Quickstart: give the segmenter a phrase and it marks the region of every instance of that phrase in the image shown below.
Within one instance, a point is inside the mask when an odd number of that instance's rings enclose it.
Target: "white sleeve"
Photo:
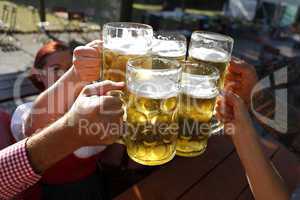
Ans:
[[[17,107],[13,114],[10,126],[12,134],[16,141],[19,141],[25,138],[25,123],[26,119],[28,116],[33,104],[33,102],[27,102],[29,103],[25,103]]]
[[[88,158],[97,154],[104,150],[106,147],[107,146],[100,145],[98,146],[89,146],[83,147],[79,149],[74,152],[74,155],[79,158]]]
[[[28,116],[33,104],[33,102],[28,102],[30,103],[25,103],[17,107],[13,114],[11,122],[11,131],[16,141],[19,141],[25,138],[25,123],[26,119]],[[74,155],[79,158],[88,158],[97,154],[104,150],[107,146],[87,146],[79,149],[74,152]]]

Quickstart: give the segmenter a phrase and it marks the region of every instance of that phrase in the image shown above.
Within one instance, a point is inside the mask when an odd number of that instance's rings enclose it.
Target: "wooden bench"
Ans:
[[[27,73],[25,72],[17,72],[15,73],[5,74],[1,74],[0,77],[0,103],[11,101],[17,99],[35,95],[39,93],[40,91],[32,84],[30,80],[27,79]]]
[[[245,173],[237,154],[231,142],[224,136],[214,136],[209,141],[207,151],[201,156],[193,158],[189,158],[177,157],[169,163],[165,165],[115,198],[115,200],[172,200],[177,199],[186,200],[197,199],[216,200],[220,199],[225,200],[254,200],[247,181]],[[299,170],[298,161],[295,156],[287,151],[284,147],[273,141],[263,140],[263,147],[267,155],[276,167],[286,182],[290,190],[294,190],[299,180]]]

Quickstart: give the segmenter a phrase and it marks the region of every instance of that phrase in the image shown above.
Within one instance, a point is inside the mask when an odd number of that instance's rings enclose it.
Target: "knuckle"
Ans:
[[[73,59],[73,64],[76,65],[80,65],[81,62],[76,58]]]
[[[83,50],[84,52],[84,46],[79,46],[75,48],[73,52],[74,55],[77,56],[81,54],[82,52]]]
[[[114,83],[110,80],[105,80],[101,83],[106,86],[110,86]]]
[[[85,93],[89,93],[92,89],[93,91],[93,86],[91,85],[86,85],[85,87],[84,85],[83,92]]]

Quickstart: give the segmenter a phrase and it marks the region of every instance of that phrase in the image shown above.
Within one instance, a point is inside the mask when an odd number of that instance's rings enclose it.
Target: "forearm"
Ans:
[[[0,199],[11,199],[31,186],[38,182],[41,177],[40,175],[47,169],[80,147],[80,138],[76,138],[71,128],[67,126],[65,116],[39,133],[27,139],[23,140],[0,151]]]
[[[47,169],[56,163],[64,158],[75,150],[79,148],[78,140],[74,140],[74,134],[71,128],[67,126],[67,123],[64,117],[63,117],[48,127],[43,130],[38,134],[34,135],[28,139],[26,146],[28,153],[29,158],[31,162],[32,167],[39,173],[43,173]]]
[[[34,103],[33,107],[30,114],[26,120],[25,133],[28,136],[34,133],[39,129],[43,128],[55,121],[65,114],[73,104],[85,84],[81,82],[78,76],[75,71],[74,67],[72,67],[53,85],[41,94],[38,97]]]
[[[242,163],[246,171],[249,180],[251,185],[252,190],[256,200],[263,200],[267,199],[278,200],[289,200],[289,194],[283,181],[276,171],[272,166],[270,162],[266,157],[263,151],[258,137],[253,127],[248,127],[250,128],[245,129],[245,132],[236,134],[232,136],[232,138]]]

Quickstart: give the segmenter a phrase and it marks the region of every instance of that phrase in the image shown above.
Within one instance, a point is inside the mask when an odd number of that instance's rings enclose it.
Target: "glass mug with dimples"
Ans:
[[[151,26],[145,24],[126,22],[113,22],[104,24],[103,29],[103,71],[101,79],[104,80],[121,81],[125,81],[126,66],[128,59],[133,58],[138,56],[147,55],[150,51],[152,43],[153,35],[153,30]]]
[[[186,59],[187,43],[186,38],[184,35],[172,32],[160,31],[159,32],[155,32],[154,35],[152,47],[151,51],[152,55],[158,56],[158,57],[170,59],[174,60],[183,61]]]
[[[189,48],[188,56],[188,60],[202,64],[207,64],[215,67],[219,70],[220,76],[220,80],[219,78],[218,85],[219,89],[224,89],[224,81],[226,73],[227,68],[231,59],[231,56],[233,48],[234,41],[231,37],[217,33],[201,31],[194,31],[192,34],[190,43]],[[223,124],[220,122],[213,115],[213,122],[211,125],[211,130],[212,134],[221,131],[223,128]]]
[[[179,135],[177,141],[176,155],[187,157],[192,157],[200,155],[204,152],[207,146],[207,142],[209,137],[212,132],[212,126],[214,125],[213,116],[216,99],[219,94],[218,82],[220,77],[218,69],[206,63],[192,62],[188,61],[182,63],[182,77],[179,108],[178,116],[179,120]]]
[[[117,91],[113,91],[114,96],[122,97],[126,108],[126,132],[121,141],[126,145],[128,155],[133,160],[141,164],[150,166],[163,164],[169,161],[175,156],[176,150],[176,143],[178,132],[178,114],[177,116],[180,87],[181,73],[181,64],[177,61],[158,57],[143,56],[134,58],[128,60],[126,72],[126,90],[124,96]]]

